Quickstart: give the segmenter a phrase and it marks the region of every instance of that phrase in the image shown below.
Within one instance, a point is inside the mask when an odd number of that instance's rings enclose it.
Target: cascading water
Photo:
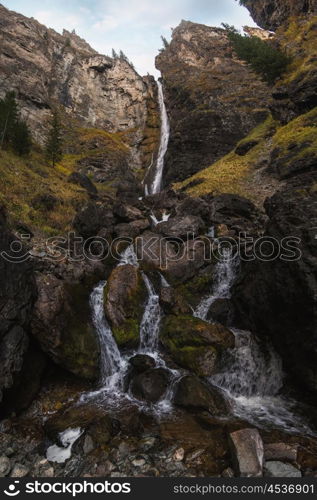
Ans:
[[[206,320],[211,306],[217,299],[224,298],[230,298],[230,291],[235,279],[239,261],[237,257],[233,257],[229,248],[222,250],[223,254],[221,260],[217,264],[215,268],[215,282],[213,287],[212,294],[203,299],[194,312],[194,316],[203,320]]]
[[[100,349],[100,384],[104,389],[108,389],[114,391],[122,391],[123,385],[123,379],[127,363],[122,357],[114,338],[110,327],[105,318],[103,300],[104,288],[107,282],[100,282],[93,291],[90,297],[90,302],[92,313],[92,320],[99,339]]]
[[[159,80],[157,83],[158,87],[158,94],[161,118],[161,126],[160,145],[159,149],[158,156],[156,163],[152,163],[149,169],[147,179],[145,179],[145,195],[154,194],[158,193],[161,191],[164,166],[164,159],[167,151],[170,133],[170,128],[167,111],[165,105],[163,88],[162,84]]]
[[[269,425],[291,432],[303,432],[307,434],[313,434],[310,428],[293,410],[297,403],[289,399],[278,396],[283,386],[283,373],[281,360],[272,347],[266,343],[259,341],[252,333],[232,328],[231,330],[235,336],[235,348],[228,352],[223,360],[223,370],[208,379],[210,383],[222,389],[230,402],[233,413],[240,418],[250,421],[252,424],[265,427]],[[237,274],[240,259],[232,257],[230,250],[223,250],[222,258],[215,268],[215,283],[211,295],[204,298],[195,311],[194,316],[206,320],[208,313],[213,302],[220,298],[231,298],[231,289]]]
[[[161,319],[161,310],[159,302],[159,297],[156,293],[153,285],[145,273],[141,273],[148,292],[148,300],[146,304],[140,328],[140,346],[139,351],[143,353],[156,354],[158,350],[159,335]]]

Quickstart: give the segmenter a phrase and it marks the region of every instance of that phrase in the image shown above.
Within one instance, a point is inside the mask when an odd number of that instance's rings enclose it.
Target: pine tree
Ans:
[[[28,126],[26,122],[22,120],[17,120],[14,126],[12,142],[13,148],[16,153],[21,156],[26,155],[30,153],[32,143],[31,139],[31,135]]]
[[[161,39],[163,43],[163,45],[165,49],[169,47],[169,44],[167,40],[164,36],[161,36]]]
[[[47,160],[48,159],[51,163],[54,168],[55,164],[62,159],[63,154],[62,149],[62,136],[61,125],[58,113],[54,110],[50,124],[50,130],[49,130],[45,146]]]
[[[9,145],[12,139],[14,132],[14,126],[17,121],[18,117],[18,110],[14,92],[7,92],[5,98],[2,100],[0,100],[0,148],[2,148]]]
[[[118,54],[116,53],[115,49],[112,49],[112,57],[113,59],[117,59],[118,58]]]

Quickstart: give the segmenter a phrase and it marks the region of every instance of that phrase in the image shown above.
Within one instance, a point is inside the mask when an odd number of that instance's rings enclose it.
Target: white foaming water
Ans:
[[[211,238],[215,238],[215,228],[216,227],[212,226],[208,229],[207,235],[206,233],[206,236]]]
[[[110,327],[104,315],[104,288],[107,282],[100,282],[93,291],[90,297],[90,302],[92,313],[92,320],[99,339],[100,349],[100,385],[105,389],[116,391],[122,391],[123,379],[127,366],[126,360],[122,357],[114,338]]]
[[[215,268],[215,281],[211,295],[205,297],[197,307],[194,313],[194,316],[203,320],[206,320],[211,306],[217,299],[224,298],[230,298],[231,288],[234,282],[239,264],[239,261],[237,257],[233,257],[230,249],[223,249],[222,259],[218,262]]]
[[[170,127],[166,108],[164,100],[164,95],[162,83],[159,81],[157,82],[158,88],[158,94],[161,117],[161,127],[160,144],[158,156],[157,161],[155,165],[154,177],[152,182],[149,186],[145,185],[145,193],[151,194],[155,194],[161,192],[162,181],[164,166],[164,159],[167,151],[170,133]]]
[[[73,445],[81,435],[83,432],[81,428],[77,428],[73,429],[70,428],[59,434],[59,438],[62,445],[62,447],[55,445],[50,446],[47,450],[46,455],[48,461],[53,462],[59,463],[63,463],[70,458],[71,454],[72,447]]]
[[[137,256],[134,249],[134,246],[135,245],[131,244],[121,253],[120,257],[120,261],[118,264],[118,266],[126,265],[129,264],[134,266],[137,267],[139,266]]]
[[[167,222],[169,219],[171,214],[166,213],[166,211],[163,211],[162,217],[161,221],[160,219],[159,221],[153,212],[150,216],[155,226],[162,223],[163,222]]]
[[[161,284],[162,288],[170,288],[170,284],[169,284],[164,276],[160,273],[159,274],[161,280]]]
[[[272,426],[283,429],[289,432],[302,432],[306,434],[314,434],[301,417],[294,413],[295,402],[278,395],[283,386],[283,373],[281,360],[270,345],[260,343],[250,332],[232,329],[236,339],[236,346],[227,356],[225,360],[225,369],[209,379],[212,384],[221,388],[227,396],[231,404],[233,413],[240,418],[245,419],[256,425],[262,427]]]
[[[156,293],[153,285],[145,273],[141,273],[148,292],[148,297],[140,327],[140,346],[139,350],[144,353],[146,352],[152,355],[158,351],[159,334],[161,321],[161,310],[159,302],[159,297]]]

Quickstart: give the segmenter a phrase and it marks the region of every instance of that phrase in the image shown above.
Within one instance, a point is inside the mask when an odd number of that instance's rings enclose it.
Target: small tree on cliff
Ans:
[[[50,123],[50,127],[47,138],[45,146],[47,160],[48,159],[51,163],[54,168],[55,164],[62,159],[63,154],[62,149],[62,135],[61,124],[60,119],[58,113],[54,110]]]
[[[223,27],[227,30],[228,37],[238,57],[248,63],[255,72],[262,76],[267,83],[272,84],[284,73],[291,60],[285,53],[277,48],[269,41],[265,41],[255,36],[242,35],[233,27],[223,23]]]
[[[15,93],[13,92],[8,92],[4,99],[0,100],[0,149],[4,148],[13,150],[13,152],[19,155],[24,155],[29,154],[31,147],[31,134],[26,122],[20,118],[19,113],[18,106],[16,102]]]
[[[14,127],[12,141],[14,152],[21,156],[27,155],[30,153],[32,144],[31,135],[30,131],[26,122],[22,120],[17,120]]]

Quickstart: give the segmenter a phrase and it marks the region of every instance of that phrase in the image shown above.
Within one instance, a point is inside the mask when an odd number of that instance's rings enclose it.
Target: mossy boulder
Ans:
[[[79,377],[89,380],[96,380],[99,375],[99,344],[91,320],[91,313],[89,305],[90,286],[68,283],[52,275],[40,274],[37,278],[38,298],[34,308],[31,325],[32,333],[39,343],[43,351],[47,353],[54,362]]]
[[[197,377],[193,376],[185,376],[177,384],[174,398],[174,402],[176,405],[192,411],[206,411],[215,416],[224,416],[228,414],[228,405],[221,391],[210,385],[208,385]]]
[[[184,368],[189,370],[200,376],[210,376],[216,372],[219,366],[220,356],[224,349],[229,348],[233,348],[235,344],[234,337],[231,331],[218,324],[213,325],[191,316],[167,316],[164,321],[161,337],[161,341],[175,362]]]
[[[123,265],[115,268],[112,272],[108,280],[104,293],[104,307],[106,316],[112,329],[113,334],[119,347],[126,347],[130,348],[138,346],[139,341],[139,331],[143,313],[143,306],[147,295],[145,285],[140,270],[134,266],[130,265]]]

